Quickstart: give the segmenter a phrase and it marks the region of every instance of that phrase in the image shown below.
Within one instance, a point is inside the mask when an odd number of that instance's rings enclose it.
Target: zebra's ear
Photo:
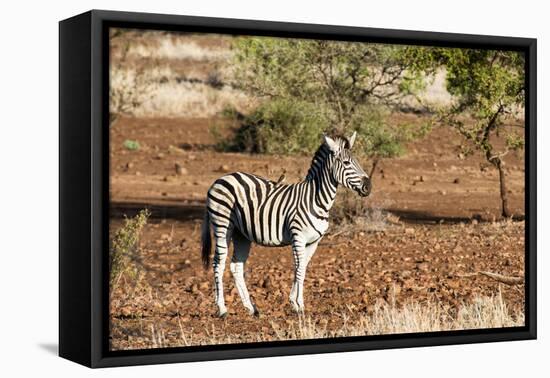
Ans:
[[[349,139],[349,149],[351,150],[353,146],[356,139],[357,134],[355,130],[354,132],[350,138]]]
[[[333,139],[327,135],[325,134],[323,134],[324,142],[329,148],[333,153],[338,153],[340,148],[339,144]]]

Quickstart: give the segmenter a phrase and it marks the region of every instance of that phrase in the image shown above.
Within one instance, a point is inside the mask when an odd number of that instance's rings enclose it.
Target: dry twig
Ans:
[[[485,271],[481,271],[477,273],[479,274],[488,277],[502,283],[509,285],[516,285],[523,284],[524,282],[524,277],[505,276],[495,273]]]
[[[524,277],[506,276],[499,274],[491,272],[485,271],[481,271],[474,273],[458,274],[459,277],[464,278],[469,278],[474,277],[480,275],[487,277],[502,283],[509,285],[519,285],[524,283]]]

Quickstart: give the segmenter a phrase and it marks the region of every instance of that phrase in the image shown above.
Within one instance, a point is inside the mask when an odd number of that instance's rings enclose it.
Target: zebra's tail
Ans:
[[[210,217],[209,212],[210,211],[206,210],[202,226],[201,238],[202,250],[202,260],[204,268],[207,269],[210,263],[211,241],[210,222]]]

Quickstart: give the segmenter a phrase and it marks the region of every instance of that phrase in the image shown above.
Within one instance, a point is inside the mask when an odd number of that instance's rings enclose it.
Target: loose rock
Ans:
[[[228,165],[224,164],[225,165],[221,165],[218,169],[219,172],[226,173],[230,171],[230,167]]]
[[[188,170],[180,164],[179,163],[175,163],[175,170],[177,175],[179,175],[179,176],[188,174]]]

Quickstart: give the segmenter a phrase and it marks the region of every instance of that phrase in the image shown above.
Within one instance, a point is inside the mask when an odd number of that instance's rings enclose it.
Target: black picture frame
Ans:
[[[93,10],[59,22],[59,187],[60,221],[59,230],[59,356],[90,367],[99,367],[242,358],[319,353],[532,339],[536,338],[536,169],[536,39],[320,25],[138,13]],[[525,327],[373,336],[261,343],[124,351],[109,351],[108,344],[108,225],[109,217],[108,88],[108,27],[121,27],[165,30],[346,40],[455,47],[486,48],[524,51],[526,59],[526,123],[525,196],[526,222],[525,295]]]

